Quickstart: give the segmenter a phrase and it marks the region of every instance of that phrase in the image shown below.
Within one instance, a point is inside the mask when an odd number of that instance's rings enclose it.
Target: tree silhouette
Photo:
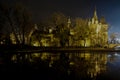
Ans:
[[[84,47],[86,43],[86,38],[88,38],[89,34],[89,28],[87,22],[88,21],[80,18],[76,18],[75,21],[75,37],[74,35],[75,41],[83,40],[84,42]]]
[[[69,45],[69,30],[67,26],[67,18],[63,13],[59,12],[54,12],[56,13],[53,13],[50,19],[51,22],[50,22],[53,29],[54,27],[55,31],[54,37],[59,38],[60,42],[60,45],[63,46]]]
[[[25,44],[25,35],[29,34],[30,31],[32,27],[32,22],[31,17],[27,10],[20,4],[17,4],[13,6],[7,6],[4,4],[0,4],[0,24],[3,28],[5,33],[7,31],[10,36],[10,33],[13,33],[15,37],[16,43],[18,44],[22,44],[20,43]]]

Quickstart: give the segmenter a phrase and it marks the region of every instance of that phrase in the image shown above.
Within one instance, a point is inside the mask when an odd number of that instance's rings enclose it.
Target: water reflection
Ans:
[[[83,75],[85,78],[87,74],[88,77],[94,78],[99,74],[105,71],[106,71],[106,67],[107,57],[106,56],[108,55],[104,54],[102,54],[92,53],[94,54],[90,53],[83,53],[79,54],[81,53],[78,53],[74,54],[70,54],[72,55],[72,59],[71,57],[70,62],[74,65],[71,67],[75,70],[72,70],[76,72],[74,72],[77,76],[82,77],[80,76],[81,74],[83,78]]]
[[[11,61],[14,63],[26,62],[29,63],[36,64],[34,63],[46,66],[53,70],[52,72],[55,72],[55,76],[56,75],[58,79],[62,76],[65,77],[72,79],[96,79],[97,75],[101,74],[106,72],[107,68],[107,59],[111,60],[109,61],[115,60],[112,57],[112,55],[108,57],[108,54],[104,53],[49,53],[43,52],[45,53],[37,53],[25,54],[24,56],[20,56],[20,54],[16,54],[11,57]]]

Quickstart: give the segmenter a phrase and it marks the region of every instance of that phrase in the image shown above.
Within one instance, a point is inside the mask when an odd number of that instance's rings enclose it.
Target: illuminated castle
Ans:
[[[108,38],[108,24],[106,22],[104,17],[100,18],[100,21],[98,18],[97,14],[96,9],[95,9],[93,17],[86,22],[87,25],[85,30],[89,32],[88,36],[87,37],[83,35],[85,34],[85,33],[80,34],[84,36],[83,37],[85,38],[83,39],[81,38],[78,40],[73,39],[75,38],[75,36],[81,37],[77,35],[80,33],[76,33],[76,30],[73,28],[77,27],[75,25],[72,29],[71,25],[72,21],[71,23],[70,16],[68,19],[66,23],[67,24],[66,26],[68,30],[69,28],[69,37],[67,38],[70,38],[66,41],[65,46],[77,46],[92,47],[104,47],[106,46],[107,48]],[[37,24],[36,26],[35,24],[34,29],[32,29],[28,36],[28,39],[30,39],[32,45],[35,46],[60,46],[60,38],[54,36],[55,33],[54,30],[50,29],[44,29],[43,27],[43,31],[41,28],[41,30],[37,28]],[[16,44],[14,35],[10,35],[12,36],[11,38],[13,39],[11,39],[13,44]],[[78,28],[77,31],[79,32],[81,31],[78,31]],[[88,28],[86,28],[87,26]]]
[[[103,16],[99,21],[98,18],[97,14],[96,9],[95,9],[93,18],[88,21],[88,25],[90,30],[90,44],[86,46],[102,46],[103,47],[107,45],[108,39],[108,25],[105,20]]]

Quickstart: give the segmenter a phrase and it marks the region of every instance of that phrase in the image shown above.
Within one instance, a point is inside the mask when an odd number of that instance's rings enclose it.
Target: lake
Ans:
[[[11,53],[3,53],[5,54],[0,55],[0,72],[4,74],[5,75],[9,75],[11,74],[21,78],[26,77],[27,79],[30,78],[36,80],[36,79],[49,80],[104,80],[120,80],[120,53],[118,52],[79,52],[65,53],[61,52],[54,53],[50,52],[43,52],[39,53],[12,53],[14,55],[11,55]],[[21,75],[16,75],[16,74],[20,74]]]

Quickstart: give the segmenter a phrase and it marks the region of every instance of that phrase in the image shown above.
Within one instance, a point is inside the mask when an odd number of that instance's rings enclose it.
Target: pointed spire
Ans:
[[[94,19],[97,20],[98,20],[96,8],[95,6],[94,15]]]
[[[68,20],[67,24],[68,22],[68,29],[70,27],[71,21],[69,16]]]

